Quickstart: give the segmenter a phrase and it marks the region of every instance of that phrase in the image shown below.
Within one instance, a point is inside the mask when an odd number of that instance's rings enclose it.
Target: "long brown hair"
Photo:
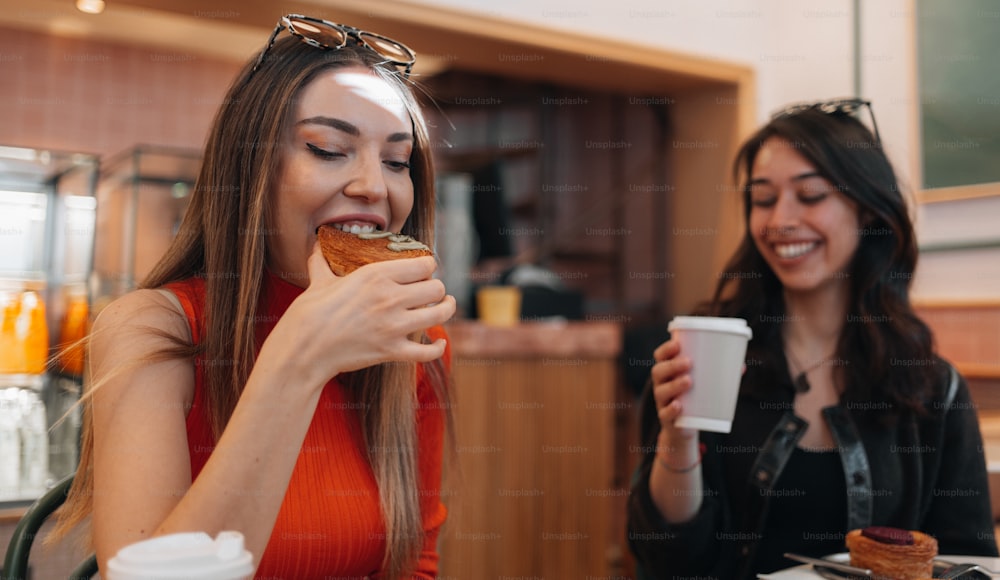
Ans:
[[[199,365],[205,390],[207,412],[215,438],[220,436],[232,414],[256,360],[255,322],[268,253],[267,238],[278,184],[282,135],[292,120],[299,94],[321,72],[347,66],[364,66],[394,87],[403,99],[412,121],[415,141],[410,161],[415,206],[402,231],[433,245],[435,194],[430,142],[423,116],[407,82],[370,50],[349,46],[333,51],[317,50],[289,36],[276,42],[257,70],[253,71],[254,58],[244,67],[230,88],[214,120],[206,144],[202,166],[185,216],[169,250],[140,286],[149,289],[197,276],[205,278],[205,301],[200,344],[181,344],[153,356],[195,358],[229,363]],[[386,533],[385,572],[392,578],[404,576],[414,565],[424,541],[418,495],[415,382],[416,364],[396,362],[369,367],[342,377],[346,385],[367,403],[361,417],[370,461],[378,486]],[[90,515],[92,504],[92,419],[85,404],[80,466],[56,533],[64,533]],[[450,392],[440,360],[424,366],[451,431]]]
[[[782,358],[781,325],[785,309],[781,283],[753,243],[749,224],[751,204],[748,182],[756,156],[767,139],[783,138],[814,166],[819,173],[859,206],[860,242],[847,271],[840,274],[849,279],[850,294],[846,320],[837,347],[836,375],[847,400],[884,402],[889,416],[908,410],[921,414],[935,385],[943,380],[944,367],[928,373],[926,365],[936,364],[932,333],[911,307],[909,292],[918,257],[916,238],[906,203],[893,169],[878,140],[867,127],[848,113],[827,113],[813,107],[794,114],[778,117],[753,134],[740,149],[734,164],[736,179],[741,182],[746,230],[739,246],[724,268],[711,303],[701,307],[704,312],[747,318],[754,334],[747,357],[759,364],[748,365],[746,383],[775,384],[786,364]],[[749,376],[765,372],[770,380],[750,381]]]

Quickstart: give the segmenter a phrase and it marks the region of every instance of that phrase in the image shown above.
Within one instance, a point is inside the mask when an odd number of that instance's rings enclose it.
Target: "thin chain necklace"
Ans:
[[[808,373],[818,368],[829,361],[832,357],[825,357],[806,367],[802,368],[789,349],[785,348],[785,354],[792,367],[798,372],[793,381],[793,387],[796,393],[800,394],[808,392],[811,388],[810,384],[807,377]]]

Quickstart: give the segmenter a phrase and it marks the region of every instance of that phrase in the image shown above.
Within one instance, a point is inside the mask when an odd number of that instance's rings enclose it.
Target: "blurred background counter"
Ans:
[[[442,575],[449,577],[611,577],[624,571],[624,514],[631,454],[619,453],[634,432],[630,422],[634,404],[619,379],[623,329],[615,322],[531,322],[509,327],[495,327],[464,320],[447,326],[452,347],[458,470],[452,470],[446,479],[443,493],[451,514],[441,537]]]

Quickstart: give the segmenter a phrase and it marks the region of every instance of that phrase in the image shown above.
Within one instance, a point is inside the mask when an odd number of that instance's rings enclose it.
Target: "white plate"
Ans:
[[[758,578],[770,580],[814,580],[825,577],[812,569],[812,565],[804,564],[769,574],[760,574]],[[975,563],[993,570],[1000,570],[1000,558],[980,557],[953,555],[940,555],[937,559],[943,561],[958,563]],[[831,561],[843,563],[849,563],[849,553],[839,553],[825,557]],[[845,574],[841,576],[824,576],[828,578],[851,578]]]

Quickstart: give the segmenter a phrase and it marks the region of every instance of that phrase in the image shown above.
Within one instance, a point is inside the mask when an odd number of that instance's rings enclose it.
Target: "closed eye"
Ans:
[[[382,162],[391,169],[390,170],[398,172],[404,172],[409,170],[411,166],[409,162],[403,161],[397,161],[387,160]]]
[[[777,202],[778,196],[772,187],[767,186],[759,183],[757,184],[752,184],[750,190],[750,202],[753,207],[766,208],[774,206]]]
[[[752,207],[767,208],[774,206],[776,204],[778,196],[774,188],[765,180],[752,180],[749,184],[750,203]]]
[[[799,186],[797,189],[796,194],[800,202],[805,205],[815,205],[827,198],[834,190],[834,186],[827,180],[818,176],[809,176],[799,180]]]
[[[326,150],[319,147],[310,143],[305,143],[310,152],[316,156],[322,159],[332,159],[344,157],[344,155],[340,153]]]
[[[799,197],[800,202],[806,205],[814,205],[819,203],[828,197],[828,193],[824,192],[820,193],[811,195],[806,195],[800,194]]]

